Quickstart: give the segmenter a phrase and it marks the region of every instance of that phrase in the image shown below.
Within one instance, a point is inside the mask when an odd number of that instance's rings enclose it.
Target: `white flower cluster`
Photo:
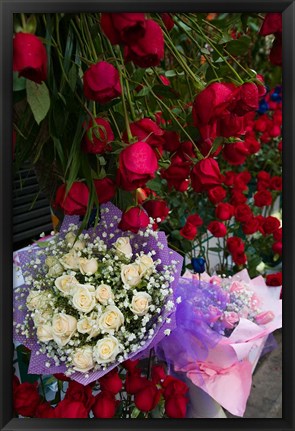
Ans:
[[[30,338],[32,323],[37,336],[41,352],[47,354],[48,359],[47,366],[65,364],[68,368],[67,374],[77,371],[86,373],[91,370],[104,369],[119,358],[125,360],[131,352],[135,352],[154,336],[158,324],[163,321],[162,313],[171,311],[175,305],[170,298],[171,290],[170,286],[176,267],[176,262],[161,271],[157,269],[161,259],[156,260],[154,250],[147,253],[133,251],[129,237],[120,237],[108,248],[103,239],[107,237],[106,232],[101,233],[101,238],[87,234],[76,235],[77,226],[71,225],[64,237],[57,235],[43,248],[36,253],[36,258],[31,260],[28,266],[29,272],[24,274],[26,283],[32,288],[26,298],[27,316],[23,324],[17,324],[16,330]]]

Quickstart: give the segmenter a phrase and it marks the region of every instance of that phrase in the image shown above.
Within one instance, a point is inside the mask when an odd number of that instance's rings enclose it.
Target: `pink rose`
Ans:
[[[225,328],[227,328],[232,329],[239,320],[239,315],[235,312],[227,312],[221,317],[223,317],[222,321],[223,321]]]
[[[271,311],[264,311],[266,312],[262,312],[255,316],[255,320],[258,325],[264,325],[270,322],[274,319],[275,316],[273,312]]]

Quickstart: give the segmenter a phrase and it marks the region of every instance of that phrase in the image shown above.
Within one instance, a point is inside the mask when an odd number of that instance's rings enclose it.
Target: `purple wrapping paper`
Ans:
[[[170,286],[174,291],[176,289],[182,266],[182,257],[168,247],[166,236],[164,232],[158,232],[158,239],[151,237],[146,238],[130,232],[123,232],[118,228],[118,224],[121,218],[121,211],[111,203],[101,205],[101,209],[109,212],[102,211],[101,219],[97,227],[88,229],[87,233],[93,238],[98,236],[102,238],[108,246],[109,248],[120,236],[128,236],[134,253],[142,251],[146,253],[152,250],[156,251],[155,259],[161,259],[162,263],[156,267],[160,270],[163,269],[163,265],[170,265],[172,261],[177,261],[177,270],[174,276],[174,280]],[[45,354],[38,352],[40,346],[37,343],[37,338],[28,339],[24,336],[16,333],[14,325],[14,340],[23,344],[31,350],[31,357],[29,367],[29,373],[34,374],[45,374],[64,373],[67,369],[65,365],[59,366],[52,365],[46,368],[45,363],[50,361]],[[165,337],[164,331],[168,329],[172,330],[175,326],[174,310],[167,311],[163,308],[162,317],[164,322],[159,322],[152,338],[147,340],[145,344],[135,352],[129,354],[128,359],[144,356],[144,352],[151,349]],[[71,378],[85,385],[97,380],[117,366],[120,362],[115,362],[109,366],[106,370],[94,371],[89,371],[89,376],[87,379],[83,373],[77,372],[71,375]],[[18,309],[19,305],[24,305],[31,286],[24,286],[27,290],[26,294],[21,298],[16,299],[16,293],[14,296],[14,321],[17,323],[22,323],[27,312],[26,306],[23,311]],[[18,257],[20,262],[20,266],[23,270],[26,264],[31,261],[36,250],[40,250],[36,244],[30,247],[33,251],[31,253],[27,250],[18,252]],[[60,230],[60,234],[64,235],[68,228],[70,223],[80,225],[79,216],[66,216]],[[100,235],[104,232],[115,234],[112,239],[111,237],[104,238]],[[167,316],[171,318],[170,324],[165,321]],[[159,249],[158,243],[163,244],[163,249]],[[167,301],[173,297],[172,295],[165,300]],[[34,277],[34,269],[30,274]]]

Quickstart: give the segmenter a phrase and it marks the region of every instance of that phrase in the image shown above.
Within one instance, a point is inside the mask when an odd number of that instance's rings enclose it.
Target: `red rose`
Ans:
[[[281,286],[282,284],[282,272],[277,272],[279,273],[268,274],[266,277],[266,284],[269,286]]]
[[[110,151],[112,147],[108,144],[114,140],[114,135],[109,122],[102,118],[95,118],[95,124],[93,124],[93,120],[90,120],[89,124],[87,125],[86,132],[83,139],[83,148],[86,153],[98,154],[102,154],[106,151]]]
[[[273,236],[274,240],[279,241],[281,242],[282,240],[282,228],[281,228],[277,229],[277,230],[273,232]]]
[[[147,213],[148,213],[149,217],[152,217],[156,222],[158,218],[160,218],[162,223],[167,217],[169,213],[169,209],[165,201],[163,200],[150,200],[144,202],[143,206]]]
[[[215,83],[210,84],[202,91],[197,95],[194,101],[192,114],[193,114],[194,125],[197,127],[208,124],[217,118],[222,116],[225,112],[229,104],[232,100],[234,96],[237,91],[233,84],[225,83]]]
[[[171,14],[167,13],[161,13],[161,17],[163,22],[165,26],[168,31],[172,30],[172,29],[174,26],[174,22],[172,17]]]
[[[122,363],[122,365],[127,371],[131,373],[137,371],[135,372],[139,371],[137,367],[137,366],[139,363],[139,359],[135,360],[131,360],[129,359]]]
[[[253,214],[250,207],[249,206],[245,204],[240,204],[242,205],[238,205],[235,209],[235,216],[236,220],[240,222],[245,223],[252,219],[253,215]]]
[[[39,404],[35,412],[35,418],[54,418],[55,416],[55,409],[48,403],[50,402],[42,402],[44,403]]]
[[[257,180],[260,182],[264,182],[268,184],[269,184],[271,177],[269,173],[265,171],[260,171],[257,175]]]
[[[207,190],[215,186],[220,184],[221,180],[221,176],[219,168],[217,161],[211,158],[201,160],[196,164],[192,170],[191,175],[192,186],[195,191],[199,192]]]
[[[113,65],[105,61],[101,61],[89,67],[84,74],[83,78],[84,86],[84,94],[86,98],[92,100],[96,101],[101,104],[104,104],[120,96],[122,91],[121,89],[119,73],[117,69]]]
[[[247,257],[245,253],[237,251],[232,253],[232,258],[235,264],[239,266],[244,265],[245,265],[247,261]]]
[[[148,380],[140,375],[141,371],[138,369],[136,369],[131,372],[128,372],[126,376],[125,386],[127,393],[134,395],[135,394],[146,386]]]
[[[208,230],[211,232],[213,236],[219,238],[219,237],[223,237],[225,236],[227,232],[227,228],[226,227],[223,223],[216,221],[211,221],[208,226]]]
[[[265,113],[264,115],[262,115],[255,121],[254,126],[255,130],[259,132],[265,132],[268,128],[271,122],[269,118]]]
[[[164,75],[159,75],[159,78],[162,84],[166,86],[170,86],[171,84],[170,80]]]
[[[230,111],[238,115],[238,116],[242,116],[246,114],[251,111],[256,111],[258,108],[258,104],[259,98],[257,85],[253,83],[247,82],[238,87],[238,93],[235,98],[230,107],[229,106]]]
[[[254,136],[247,136],[249,137],[245,137],[245,139],[244,143],[247,149],[250,154],[256,154],[261,148],[260,142],[258,142]]]
[[[148,216],[144,210],[139,207],[132,207],[124,212],[122,215],[121,221],[119,223],[117,227],[123,231],[127,231],[128,230],[132,232],[136,233],[140,230],[138,229],[146,228],[148,225],[150,221]]]
[[[254,196],[254,202],[255,206],[260,207],[267,206],[271,205],[272,201],[272,195],[269,191],[265,190],[261,190],[261,191],[256,192]]]
[[[41,401],[40,396],[38,392],[38,382],[32,383],[34,384],[25,382],[21,384],[15,389],[14,394],[14,408],[17,414],[27,417],[33,417],[37,408]]]
[[[270,183],[270,189],[272,190],[281,191],[282,189],[282,177],[278,176],[275,176],[271,178]]]
[[[228,220],[233,216],[234,212],[234,207],[228,203],[219,203],[216,208],[215,211],[215,216],[221,220]]]
[[[19,72],[19,77],[24,77],[39,84],[47,79],[47,55],[46,50],[39,38],[32,34],[19,32],[15,35],[13,41],[13,70]]]
[[[229,113],[222,118],[218,120],[218,135],[224,137],[238,137],[242,134],[244,133],[244,124],[243,117],[237,116],[237,115],[233,113]]]
[[[234,181],[234,185],[235,187],[237,186],[236,183],[240,181],[245,183],[245,184],[249,183],[251,179],[251,173],[246,170],[236,174],[236,177]]]
[[[173,158],[171,165],[166,169],[161,169],[161,174],[162,178],[166,179],[170,190],[173,186],[177,191],[185,191],[187,188],[189,183],[188,178],[190,171],[190,166],[187,162],[183,162],[180,158]]]
[[[227,239],[227,247],[230,253],[232,254],[236,251],[240,252],[244,252],[244,244],[240,237],[234,236],[233,236]]]
[[[100,24],[103,31],[113,45],[117,44],[126,43],[135,43],[139,39],[143,37],[145,33],[145,17],[144,13],[101,13],[101,20]]]
[[[14,374],[13,377],[12,386],[13,384],[13,392],[15,391],[20,384],[19,378]]]
[[[162,385],[164,389],[163,396],[164,394],[164,398],[168,398],[176,396],[185,395],[188,391],[188,387],[185,383],[178,379],[170,375],[168,375]]]
[[[271,63],[275,65],[280,66],[282,65],[282,35],[277,33],[274,41],[273,44],[269,57]]]
[[[193,240],[195,237],[197,233],[197,227],[194,225],[190,223],[186,223],[180,231],[180,235],[189,240]]]
[[[223,187],[219,186],[218,186],[211,188],[208,192],[208,197],[210,201],[214,204],[216,204],[222,201],[226,196],[226,191]]]
[[[65,395],[65,399],[67,399],[71,401],[78,401],[82,403],[85,407],[88,413],[89,413],[90,410],[94,402],[94,397],[92,393],[92,389],[89,385],[85,386],[75,381],[70,381],[69,384],[68,388]]]
[[[180,146],[180,138],[178,133],[173,131],[165,131],[163,137],[164,143],[163,141],[163,146],[164,150],[174,153]]]
[[[185,418],[186,414],[187,404],[189,400],[185,396],[181,395],[176,395],[165,400],[165,412],[168,417],[173,418]]]
[[[70,382],[72,380],[64,374],[62,373],[56,373],[54,374],[53,374],[55,378],[61,381],[66,381]]]
[[[122,387],[122,381],[118,373],[117,367],[105,375],[99,379],[100,386],[102,391],[108,391],[115,395],[116,394],[121,391]]]
[[[136,65],[143,68],[146,68],[159,65],[161,61],[164,57],[164,40],[163,33],[161,28],[155,21],[151,20],[146,20],[145,25],[145,35],[140,39],[133,43],[126,46],[124,52],[124,56],[126,61],[132,61]]]
[[[66,195],[66,184],[61,185],[58,189],[56,195],[54,206],[59,206],[63,210],[64,214],[69,215],[82,215],[86,214],[89,197],[89,189],[84,183],[80,182],[74,182]]]
[[[259,97],[260,97],[264,96],[267,92],[267,90],[264,84],[265,80],[263,76],[259,74],[257,74],[256,77],[256,79],[260,81],[263,85],[261,85],[257,84],[258,91]]]
[[[243,204],[247,201],[247,197],[241,192],[237,190],[232,190],[231,193],[230,203],[234,206],[237,206]]]
[[[209,154],[213,145],[213,140],[212,140],[208,138],[208,139],[205,140],[203,139],[198,140],[196,144],[202,155],[205,157]],[[209,155],[212,157],[217,157],[218,155],[222,150],[223,146],[222,145],[218,145],[220,146],[214,152]],[[195,156],[196,155],[192,156],[195,157]]]
[[[271,234],[278,230],[280,227],[280,222],[277,218],[272,216],[268,216],[267,218],[266,216],[263,222],[263,229],[266,235],[267,234]]]
[[[96,191],[99,203],[101,204],[109,201],[112,200],[116,193],[116,186],[114,182],[109,178],[106,177],[101,179],[97,179],[93,180]]]
[[[197,227],[201,226],[203,223],[203,221],[201,217],[197,214],[192,214],[187,217],[186,223],[189,223]]]
[[[150,146],[144,142],[137,142],[124,148],[119,157],[119,173],[123,181],[122,187],[126,190],[130,191],[145,185],[150,179],[154,178],[156,170],[158,169],[158,163],[156,155]]]
[[[225,172],[223,180],[224,184],[230,187],[231,186],[233,186],[234,182],[235,179],[237,174],[235,172],[231,171],[226,171],[228,172]]]
[[[268,34],[281,33],[282,31],[282,14],[280,13],[267,13],[265,17],[261,28],[259,33],[263,36],[270,35]]]
[[[281,257],[282,253],[282,242],[277,242],[272,245],[272,249],[275,254],[279,254]]]
[[[244,142],[240,141],[237,141],[237,142],[226,144],[223,149],[222,153],[224,158],[229,164],[234,165],[240,165],[244,163],[249,153],[248,149]]]
[[[158,148],[163,146],[164,141],[164,137],[163,139],[164,132],[156,123],[149,118],[144,118],[140,120],[130,124],[130,129],[133,136],[138,138],[138,141],[143,141],[154,147]],[[121,138],[128,143],[128,137],[126,131]]]
[[[158,384],[165,379],[167,375],[166,374],[164,367],[161,365],[153,365],[151,374],[153,383]]]
[[[242,229],[244,233],[244,234],[249,235],[249,234],[253,234],[259,230],[260,223],[259,222],[257,219],[258,218],[253,217],[253,218],[248,220],[244,225],[243,223]]]
[[[103,391],[96,395],[94,404],[92,408],[93,413],[96,418],[111,418],[115,415],[117,403],[114,394],[111,393],[107,391]]]
[[[134,398],[134,402],[137,408],[143,412],[147,412],[153,410],[157,405],[159,401],[161,396],[161,392],[152,381],[147,380],[146,383],[145,387],[140,390],[135,394]]]
[[[82,402],[78,401],[72,401],[68,399],[64,399],[58,403],[54,410],[54,417],[57,418],[88,418],[88,412],[86,408]]]

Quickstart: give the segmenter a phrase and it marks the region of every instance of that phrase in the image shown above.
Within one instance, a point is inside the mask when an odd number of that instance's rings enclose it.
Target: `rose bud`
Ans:
[[[80,182],[74,182],[66,195],[66,184],[61,185],[56,192],[56,196],[54,204],[55,207],[60,207],[66,215],[84,215],[86,212],[89,199],[89,189],[84,183]]]
[[[82,403],[86,409],[89,414],[89,412],[94,402],[94,397],[92,393],[92,389],[89,385],[85,386],[75,381],[70,381],[65,395],[65,399],[72,401],[78,401]]]
[[[211,221],[208,226],[208,230],[211,232],[213,236],[219,238],[219,237],[223,237],[225,236],[227,232],[227,228],[226,227],[223,223],[216,221]]]
[[[282,14],[280,13],[267,13],[265,17],[261,28],[259,34],[263,36],[264,36],[276,33],[281,33],[282,31]]]
[[[273,237],[275,241],[280,241],[281,243],[282,239],[282,228],[280,228],[276,230],[273,233]]]
[[[86,132],[83,139],[83,150],[87,153],[97,154],[101,154],[105,152],[111,150],[111,145],[107,145],[114,140],[114,135],[109,122],[102,118],[95,118],[95,125],[91,119],[87,127]]]
[[[239,266],[245,265],[247,261],[247,257],[245,253],[243,252],[236,251],[232,253],[232,258],[235,264]]]
[[[272,245],[272,249],[275,254],[279,254],[281,257],[282,253],[282,242],[277,242]]]
[[[162,147],[164,143],[164,137],[163,139],[164,132],[155,122],[148,118],[144,118],[140,120],[130,124],[130,128],[132,136],[138,138],[138,141],[143,141],[147,143],[153,147]],[[126,131],[121,138],[128,143],[128,137]]]
[[[191,176],[192,186],[195,191],[198,192],[204,191],[209,189],[220,184],[221,180],[221,176],[219,168],[217,161],[211,158],[201,160],[196,164],[191,172]]]
[[[164,57],[164,40],[163,33],[161,28],[155,21],[151,20],[146,20],[145,25],[145,35],[134,43],[130,44],[125,47],[124,53],[125,61],[133,61],[134,64],[142,68],[146,68],[159,65],[161,61]]]
[[[164,141],[163,146],[164,150],[174,153],[180,146],[180,137],[178,133],[173,131],[165,131],[163,137]]]
[[[170,375],[168,375],[162,385],[164,389],[164,398],[168,398],[172,397],[176,395],[182,395],[186,394],[188,390],[188,386],[185,383],[178,379]]]
[[[153,410],[157,405],[160,399],[161,395],[161,391],[157,389],[156,385],[152,382],[148,380],[147,379],[145,387],[140,390],[135,394],[134,398],[134,402],[137,408],[143,412],[147,412]]]
[[[116,409],[116,404],[117,406],[116,400],[114,394],[111,393],[107,391],[102,391],[97,395],[95,396],[95,400],[94,404],[92,408],[93,413],[96,418],[111,418],[115,415]]]
[[[238,205],[235,209],[235,217],[237,221],[245,223],[252,219],[253,218],[253,214],[251,209],[248,205],[244,204],[240,204],[242,205]]]
[[[270,322],[275,318],[275,314],[271,311],[266,311],[260,313],[255,316],[255,322],[259,325],[264,325]]]
[[[103,31],[113,45],[118,44],[124,43],[128,44],[132,43],[136,43],[136,41],[144,36],[145,32],[145,17],[144,13],[101,13],[101,19],[100,23]]]
[[[146,386],[148,380],[144,377],[140,376],[141,372],[139,369],[135,369],[130,372],[128,372],[126,376],[125,387],[128,394],[132,394],[133,395]]]
[[[21,384],[15,389],[14,394],[14,408],[17,414],[27,417],[33,417],[37,408],[41,401],[41,399],[37,389],[38,387],[38,382],[32,383],[28,383],[26,382]]]
[[[239,116],[242,116],[246,114],[251,111],[256,111],[259,105],[258,100],[259,98],[257,85],[253,83],[247,82],[238,87],[239,91],[236,96],[236,100],[230,105],[229,110]]]
[[[226,196],[226,191],[223,187],[219,186],[215,186],[217,187],[214,187],[209,190],[208,191],[208,197],[210,201],[214,204],[217,204],[223,200]]]
[[[282,284],[282,272],[277,272],[279,273],[268,274],[266,277],[266,283],[268,286],[272,286],[276,287],[277,286],[281,286]]]
[[[271,234],[275,232],[276,230],[280,228],[280,222],[278,218],[271,216],[267,216],[263,221],[263,229],[266,235],[267,234]]]
[[[153,365],[151,374],[153,383],[157,384],[164,380],[166,377],[166,373],[164,368],[163,365]]]
[[[223,137],[238,137],[242,134],[244,133],[244,124],[243,117],[237,116],[236,114],[230,113],[223,117],[218,120],[218,125],[217,125],[219,133],[218,134]]]
[[[234,207],[231,205],[227,203],[219,203],[216,208],[215,211],[215,216],[221,220],[228,220],[233,216],[234,212]]]
[[[258,231],[260,224],[258,220],[254,217],[250,218],[244,225],[243,223],[242,229],[244,233],[244,234],[249,235],[249,234],[253,234]]]
[[[139,359],[135,360],[131,360],[129,359],[122,363],[122,365],[127,371],[131,373],[135,371],[139,371],[139,368],[138,370],[137,366],[139,363]]]
[[[140,230],[138,229],[146,228],[150,222],[148,216],[144,210],[139,207],[131,207],[131,208],[125,211],[122,215],[121,221],[119,223],[117,227],[123,231],[127,231],[128,230],[132,232],[136,233]]]
[[[224,158],[229,164],[234,165],[240,165],[244,163],[246,159],[249,154],[249,151],[247,147],[244,142],[240,141],[237,141],[237,142],[226,144],[223,149],[222,153]]]
[[[122,381],[118,373],[118,369],[114,369],[99,379],[100,386],[102,391],[108,391],[115,395],[116,394],[121,391],[122,387]]]
[[[54,417],[57,418],[88,418],[88,413],[86,408],[81,401],[72,401],[68,399],[64,399],[58,403],[54,410]]]
[[[168,417],[173,418],[185,418],[186,414],[187,404],[189,400],[185,396],[181,395],[176,395],[165,400],[165,412]]]
[[[47,55],[46,50],[39,38],[32,34],[19,32],[15,35],[13,41],[13,70],[19,72],[19,76],[33,81],[39,84],[47,79]]]
[[[169,213],[169,209],[165,201],[163,200],[151,200],[143,202],[143,206],[149,216],[156,220],[160,217],[162,223],[167,217]]]
[[[190,166],[188,163],[178,159],[177,160],[173,159],[171,165],[166,169],[161,169],[161,177],[166,180],[168,184],[168,188],[170,189],[174,187],[176,191],[185,191],[188,187],[189,183],[188,178],[190,171]]]
[[[195,226],[190,223],[186,223],[182,229],[180,229],[180,235],[189,240],[194,240],[194,239],[197,234],[197,227]]]
[[[282,177],[280,176],[275,176],[271,178],[270,183],[270,189],[272,190],[281,191],[282,189]]]
[[[227,247],[229,251],[231,254],[235,252],[235,251],[244,252],[244,244],[241,238],[240,238],[236,236],[233,236],[227,239]]]
[[[187,217],[186,223],[189,223],[197,227],[201,226],[203,223],[203,221],[201,217],[197,214],[192,214]]]
[[[35,412],[34,418],[54,418],[55,416],[55,409],[48,403],[50,402],[44,402],[40,404],[39,404]]]
[[[255,193],[254,198],[254,205],[258,207],[268,206],[271,205],[272,201],[272,195],[269,191],[265,190],[263,190]]]
[[[84,74],[83,78],[84,88],[84,94],[87,99],[96,101],[101,104],[104,104],[120,96],[122,91],[121,89],[119,73],[117,69],[113,65],[105,61],[101,61],[89,67]]]
[[[242,205],[243,204],[247,201],[247,197],[241,192],[238,190],[231,190],[231,194],[230,203],[231,204],[234,206]]]
[[[156,170],[158,169],[158,163],[156,155],[150,146],[144,142],[138,142],[127,146],[127,147],[122,150],[119,157],[119,176],[117,180],[122,188],[129,191],[137,189],[137,188],[145,185],[150,179],[154,178]]]
[[[94,182],[95,189],[97,194],[98,200],[100,204],[108,202],[112,200],[115,195],[116,191],[116,186],[114,182],[109,178],[106,177],[101,179],[96,179],[92,182]]]

